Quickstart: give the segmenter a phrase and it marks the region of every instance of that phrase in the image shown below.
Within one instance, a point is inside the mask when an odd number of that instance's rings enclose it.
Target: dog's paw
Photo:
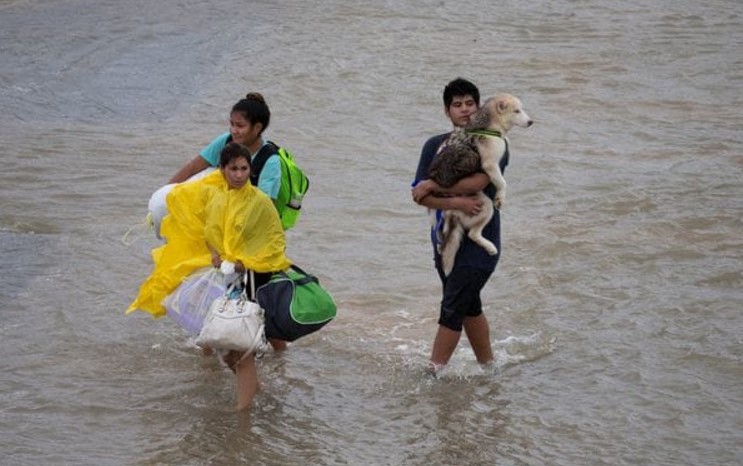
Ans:
[[[486,252],[490,255],[492,256],[498,254],[498,249],[494,245],[491,247],[485,247]]]
[[[496,196],[493,203],[494,203],[495,208],[500,209],[498,210],[502,209],[505,204],[505,196],[500,195],[496,195]]]

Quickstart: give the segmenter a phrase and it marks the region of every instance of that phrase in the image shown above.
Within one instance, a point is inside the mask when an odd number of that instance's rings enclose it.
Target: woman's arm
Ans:
[[[210,252],[212,265],[217,268],[221,267],[222,260],[220,255],[218,251],[214,248],[207,242],[206,244],[208,249]]]
[[[199,155],[198,155],[182,166],[170,180],[169,183],[180,183],[186,180],[210,166],[206,160]]]

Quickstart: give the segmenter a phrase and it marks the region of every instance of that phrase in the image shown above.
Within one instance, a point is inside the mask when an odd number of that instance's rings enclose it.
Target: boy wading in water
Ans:
[[[440,254],[437,249],[442,223],[442,211],[456,209],[474,215],[482,209],[482,202],[471,195],[483,190],[492,201],[495,195],[495,189],[485,172],[479,172],[464,178],[447,190],[428,178],[429,166],[445,144],[451,132],[430,137],[423,146],[412,190],[412,199],[418,204],[435,211],[437,221],[431,232],[435,267],[442,282],[442,297],[437,331],[434,341],[430,360],[429,371],[435,374],[448,363],[459,342],[463,329],[480,364],[492,363],[493,356],[487,319],[482,311],[481,291],[494,271],[500,256],[500,217],[497,209],[483,232],[484,236],[495,244],[499,253],[493,256],[472,241],[465,235],[456,256],[452,272],[447,277],[443,272]],[[463,78],[457,78],[446,85],[443,94],[445,114],[456,128],[466,126],[471,116],[478,110],[480,98],[478,87]],[[503,172],[508,162],[508,151],[499,162]]]

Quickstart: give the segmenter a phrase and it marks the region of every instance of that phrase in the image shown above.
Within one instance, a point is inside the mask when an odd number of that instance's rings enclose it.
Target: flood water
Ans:
[[[737,465],[743,463],[743,237],[743,4],[736,0],[524,1],[226,1],[0,0],[0,137],[3,143],[0,181],[0,465],[122,465]],[[338,318],[324,329],[259,362],[262,388],[250,413],[234,413],[234,377],[213,359],[203,358],[173,320],[123,314],[151,269],[150,249],[158,244],[144,226],[148,197],[216,135],[227,129],[229,108],[248,91],[262,92],[273,111],[267,136],[292,150],[312,181],[299,225],[288,233],[289,257],[319,278],[339,304]],[[444,84],[460,75],[477,82],[484,97],[502,91],[520,96],[535,126],[512,129],[508,200],[503,212],[503,255],[482,296],[498,361],[493,371],[479,368],[465,339],[440,379],[423,374],[436,328],[440,286],[432,264],[425,210],[410,201],[410,186],[425,139],[449,128],[440,97]]]

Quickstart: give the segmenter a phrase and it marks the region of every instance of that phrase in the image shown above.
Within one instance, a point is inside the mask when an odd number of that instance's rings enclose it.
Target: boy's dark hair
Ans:
[[[248,122],[249,121],[252,125],[258,123],[262,124],[261,134],[269,125],[270,119],[270,110],[265,100],[261,94],[256,92],[252,92],[247,94],[245,98],[236,103],[232,108],[232,112],[240,112]]]
[[[223,148],[220,154],[220,168],[224,168],[232,161],[241,157],[246,159],[249,167],[251,167],[251,155],[249,151],[246,147],[241,144],[234,142],[230,142]]]
[[[444,103],[446,108],[449,108],[455,96],[462,96],[469,95],[474,99],[479,107],[480,101],[480,95],[479,90],[475,84],[461,77],[453,80],[446,85],[443,94]]]

